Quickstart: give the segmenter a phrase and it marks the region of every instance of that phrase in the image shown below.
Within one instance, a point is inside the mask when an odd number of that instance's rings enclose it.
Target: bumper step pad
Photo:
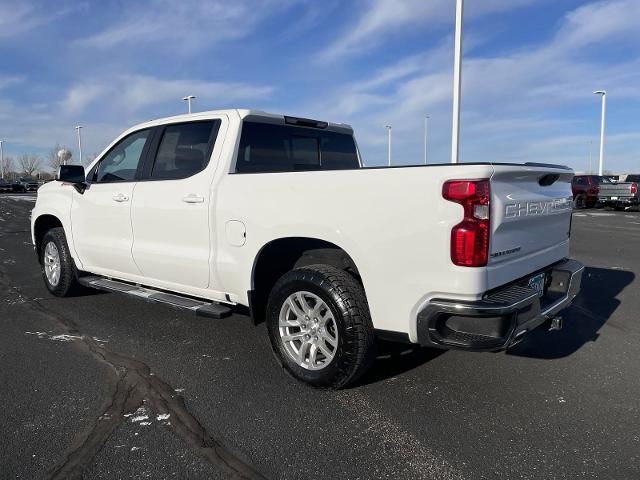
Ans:
[[[87,287],[107,291],[123,293],[128,295],[145,299],[150,302],[166,304],[176,308],[192,311],[199,316],[217,319],[226,318],[232,314],[232,308],[228,306],[214,302],[165,292],[146,287],[131,284],[98,276],[83,276],[78,279],[80,284]]]

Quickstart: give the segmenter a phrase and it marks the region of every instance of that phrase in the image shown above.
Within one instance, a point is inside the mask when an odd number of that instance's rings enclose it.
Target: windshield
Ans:
[[[614,183],[609,177],[599,176],[594,176],[593,178],[595,183],[600,184],[609,184]]]

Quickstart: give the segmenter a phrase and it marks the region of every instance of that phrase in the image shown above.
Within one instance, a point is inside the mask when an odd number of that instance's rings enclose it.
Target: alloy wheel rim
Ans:
[[[45,248],[44,255],[44,269],[47,280],[51,286],[56,287],[60,280],[60,272],[61,270],[60,257],[58,249],[54,242],[48,242]]]
[[[283,303],[279,316],[279,331],[280,339],[288,356],[299,366],[308,370],[320,370],[329,365],[335,356],[337,350],[339,334],[336,321],[330,307],[318,296],[308,291],[298,291],[288,296]]]

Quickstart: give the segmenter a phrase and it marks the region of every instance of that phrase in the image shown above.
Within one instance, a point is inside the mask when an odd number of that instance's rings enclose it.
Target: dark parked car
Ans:
[[[602,184],[609,184],[613,182],[607,177],[595,175],[575,175],[572,181],[572,189],[574,204],[574,208],[579,209],[594,207],[598,201],[599,186]]]
[[[21,192],[23,193],[29,191],[37,191],[39,187],[39,184],[37,180],[25,178],[20,178],[12,184],[13,192]]]
[[[12,191],[12,184],[2,179],[0,179],[0,192],[8,192]]]

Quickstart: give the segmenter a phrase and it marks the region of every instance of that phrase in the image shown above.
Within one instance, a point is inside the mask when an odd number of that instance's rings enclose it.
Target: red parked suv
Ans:
[[[598,199],[599,185],[602,183],[611,183],[611,181],[606,177],[595,175],[575,175],[572,181],[572,190],[574,202],[574,209],[592,208],[597,203]]]

